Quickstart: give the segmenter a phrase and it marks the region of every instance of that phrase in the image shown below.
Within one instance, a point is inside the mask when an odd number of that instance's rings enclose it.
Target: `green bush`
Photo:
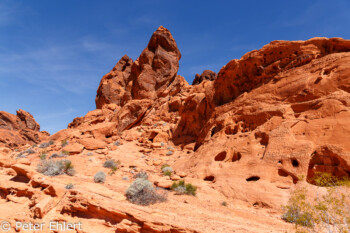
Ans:
[[[171,190],[175,191],[178,194],[184,194],[191,195],[195,196],[196,195],[197,187],[191,184],[185,184],[185,181],[183,180],[177,181],[179,182],[174,181],[171,187]]]
[[[348,177],[340,178],[327,173],[316,173],[314,177],[308,178],[308,182],[317,186],[319,186],[314,188],[313,192],[316,192],[316,198],[311,198],[306,187],[300,187],[292,193],[287,205],[283,207],[284,213],[281,218],[289,223],[294,223],[296,227],[301,227],[307,231],[316,232],[350,232],[350,189],[349,191],[350,183]],[[318,193],[320,190],[322,194]]]
[[[162,171],[164,176],[169,176],[170,177],[172,175],[173,169],[169,166],[168,165],[164,167],[164,164],[162,167]]]
[[[61,141],[61,146],[64,147],[68,145],[69,143],[67,139]]]

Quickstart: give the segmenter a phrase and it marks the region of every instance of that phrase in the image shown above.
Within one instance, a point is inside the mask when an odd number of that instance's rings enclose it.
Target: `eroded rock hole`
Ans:
[[[222,161],[226,159],[227,152],[226,151],[222,151],[224,152],[220,152],[217,156],[216,154],[215,161]]]
[[[289,175],[288,172],[287,172],[283,169],[278,169],[278,175],[283,177],[287,177]]]
[[[239,152],[234,152],[232,159],[232,162],[239,161],[242,157],[241,153]]]
[[[211,182],[215,180],[215,177],[213,176],[206,176],[204,179],[204,181],[211,181]]]
[[[299,178],[292,173],[289,172],[284,169],[278,169],[278,175],[283,177],[287,177],[289,176],[291,177],[294,184],[298,184],[297,183],[299,180]]]
[[[299,167],[299,163],[297,159],[293,158],[291,161],[293,167]]]
[[[317,150],[312,154],[311,159],[309,163],[307,177],[307,182],[312,183],[310,184],[315,184],[315,177],[319,174],[326,173],[337,179],[349,178],[350,171],[350,167],[344,159],[335,151],[327,147],[322,147]]]
[[[252,176],[248,178],[245,180],[249,182],[256,181],[260,180],[260,177],[258,176]]]

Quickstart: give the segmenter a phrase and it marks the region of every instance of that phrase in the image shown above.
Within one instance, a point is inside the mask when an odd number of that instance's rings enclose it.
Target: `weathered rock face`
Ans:
[[[131,89],[132,83],[129,78],[130,74],[131,66],[133,62],[132,59],[125,55],[119,61],[113,69],[107,74],[103,77],[98,88],[95,103],[96,101],[96,108],[101,109],[104,105],[113,103],[122,106],[129,100],[131,99]]]
[[[49,135],[47,132],[40,132],[40,126],[35,120],[33,116],[29,113],[23,110],[18,110],[16,115],[11,114],[0,110],[0,145],[12,148],[29,143],[38,143]]]
[[[197,74],[195,75],[195,79],[193,81],[192,85],[197,85],[204,81],[205,80],[213,81],[217,78],[217,74],[214,72],[210,70],[204,70],[202,74],[201,75]]]
[[[19,110],[17,116],[4,112],[0,113],[0,203],[13,212],[0,214],[1,219],[19,220],[16,213],[23,209],[30,220],[47,216],[62,219],[73,217],[84,222],[91,231],[99,232],[233,232],[237,230],[247,232],[284,232],[288,224],[280,220],[280,206],[286,204],[290,193],[300,182],[311,189],[316,190],[312,180],[317,172],[327,172],[338,177],[350,177],[350,40],[317,38],[302,42],[275,41],[258,50],[248,53],[238,60],[232,60],[216,74],[206,70],[190,85],[177,73],[180,54],[173,38],[167,29],[160,27],[153,35],[147,47],[135,62],[125,55],[110,72],[101,79],[96,98],[96,109],[81,117],[75,118],[68,128],[49,137],[56,143],[46,148],[35,148],[33,154],[26,153],[28,147],[18,154],[1,145],[14,146],[40,140],[40,127],[29,113]],[[184,179],[198,187],[198,197],[186,197],[170,194],[171,202],[136,208],[125,199],[124,193],[132,181],[135,171],[147,171],[151,182],[159,187],[169,188],[173,181]],[[46,180],[27,165],[40,162],[39,155],[45,152],[57,158],[63,150],[69,153],[79,175],[71,177],[63,176]],[[120,160],[120,168],[112,175],[108,176],[105,184],[93,183],[93,174],[101,170],[106,159]],[[169,164],[175,173],[169,177],[164,177],[161,169],[162,164]],[[64,190],[64,185],[73,182],[78,188],[70,191]],[[220,204],[224,200],[235,208],[224,207]],[[247,206],[255,209],[251,215],[247,210]],[[231,223],[234,218],[239,218],[237,225]],[[257,215],[264,217],[264,221],[255,219]],[[28,157],[15,160],[20,154]],[[68,141],[68,145],[62,146],[62,140]],[[243,205],[243,212],[236,207]]]
[[[230,61],[220,72],[213,85],[214,93],[203,89],[184,102],[182,111],[180,111],[181,119],[176,128],[177,139],[186,138],[185,144],[195,143],[193,156],[177,162],[177,169],[187,167],[185,171],[202,179],[215,182],[215,186],[227,195],[231,195],[251,203],[264,203],[268,206],[275,206],[279,199],[285,197],[284,190],[292,189],[302,175],[311,183],[315,172],[327,172],[339,177],[350,177],[350,149],[348,141],[350,140],[350,106],[349,102],[350,66],[350,40],[317,38],[305,42],[274,42],[265,46],[261,50],[248,53],[239,60]],[[262,66],[259,70],[259,64],[271,64]]]
[[[133,80],[134,84],[132,88],[132,96],[136,99],[143,99],[145,98],[153,100],[160,96],[162,92],[166,89],[169,84],[173,82],[176,77],[179,65],[179,61],[181,57],[180,51],[178,49],[176,43],[171,34],[166,28],[160,26],[154,33],[151,38],[146,49],[141,54],[139,58],[135,62],[132,67],[131,78]]]
[[[214,85],[215,93],[214,100],[217,105],[222,105],[231,101],[244,92],[248,92],[270,80],[275,76],[287,70],[290,70],[304,65],[314,60],[333,53],[350,52],[350,42],[340,38],[334,38],[330,39],[324,38],[314,38],[307,41],[274,41],[260,49],[245,54],[240,60],[233,60],[220,70],[217,80]]]
[[[152,120],[166,119],[172,121],[178,113],[169,113],[169,108],[168,104],[169,98],[180,94],[185,90],[188,84],[183,77],[177,75],[178,68],[181,55],[171,34],[168,30],[161,26],[153,34],[147,46],[141,54],[139,58],[134,62],[127,56],[123,56],[113,69],[103,77],[97,90],[96,105],[97,110],[89,112],[85,117],[76,117],[68,127],[72,129],[79,129],[82,133],[97,124],[115,122],[118,128],[112,130],[114,136],[119,135],[122,131],[138,125],[143,119]],[[163,113],[159,114],[160,110]],[[109,137],[110,135],[104,135]]]
[[[70,125],[71,132],[70,137],[85,145],[85,149],[98,148],[90,145],[94,140],[99,141],[99,149],[111,142],[111,138],[121,137],[130,141],[137,140],[141,143],[150,144],[155,148],[161,146],[156,144],[166,142],[182,148],[188,155],[178,157],[172,165],[176,171],[183,172],[195,178],[209,183],[227,197],[268,208],[277,208],[287,201],[288,194],[302,175],[310,182],[316,171],[326,171],[336,176],[342,177],[350,175],[349,135],[350,109],[350,41],[337,38],[330,39],[316,38],[303,42],[275,41],[258,50],[246,54],[239,60],[232,60],[219,71],[217,78],[214,72],[206,71],[195,80],[194,85],[188,85],[184,78],[176,74],[180,55],[173,39],[168,30],[161,27],[154,33],[148,46],[131,66],[130,71],[111,75],[117,80],[125,80],[117,85],[115,92],[111,84],[109,93],[123,93],[115,97],[103,97],[103,83],[99,88],[100,109],[95,110],[80,118],[76,118]],[[150,127],[158,128],[158,122],[165,122],[167,130],[152,129],[138,136],[135,128]],[[104,77],[100,83],[107,82],[113,81]],[[67,136],[66,131],[60,134]]]

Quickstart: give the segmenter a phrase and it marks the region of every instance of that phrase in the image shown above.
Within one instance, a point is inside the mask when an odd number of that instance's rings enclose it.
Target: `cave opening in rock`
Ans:
[[[258,176],[252,176],[248,178],[247,177],[246,181],[251,182],[252,181],[256,181],[260,180],[260,177]]]
[[[222,152],[221,152],[217,155],[215,157],[215,161],[221,161],[225,160],[227,153],[228,152],[224,151]]]
[[[299,163],[297,159],[293,158],[291,161],[293,167],[299,167]]]
[[[232,159],[232,162],[239,161],[242,157],[241,153],[239,152],[234,152]]]
[[[211,182],[215,180],[215,177],[213,176],[206,176],[204,179],[204,181],[211,181]]]

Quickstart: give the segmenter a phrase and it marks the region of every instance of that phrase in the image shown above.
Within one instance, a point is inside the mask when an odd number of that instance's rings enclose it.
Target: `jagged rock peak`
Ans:
[[[176,77],[179,66],[179,61],[181,57],[181,54],[174,39],[168,29],[160,26],[153,34],[147,46],[133,65],[131,71],[131,79],[133,80],[132,95],[134,99],[156,99]]]

